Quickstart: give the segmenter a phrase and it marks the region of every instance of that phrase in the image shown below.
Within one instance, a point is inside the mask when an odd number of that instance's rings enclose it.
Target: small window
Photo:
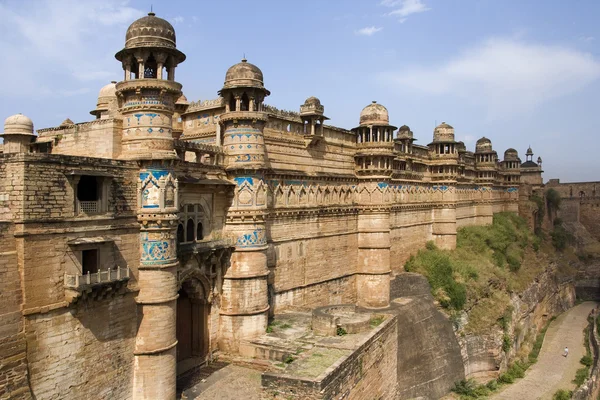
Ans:
[[[77,186],[77,199],[81,201],[97,201],[99,197],[98,182],[96,177],[85,175],[81,177]]]
[[[197,225],[196,240],[202,240],[203,238],[203,228],[202,223],[199,222]]]
[[[194,222],[192,219],[188,219],[186,226],[186,242],[189,242],[194,241]]]
[[[90,273],[98,273],[98,249],[91,249],[89,250],[83,250],[81,260],[82,268],[82,272],[84,275]]]
[[[177,233],[177,242],[180,243],[184,242],[184,229],[183,224],[179,224],[178,226]]]

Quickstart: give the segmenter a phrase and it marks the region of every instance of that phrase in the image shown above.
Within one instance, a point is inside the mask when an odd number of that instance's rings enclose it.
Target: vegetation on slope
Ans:
[[[541,271],[544,264],[537,259],[541,254],[536,253],[541,245],[541,239],[529,231],[525,220],[513,213],[494,214],[492,226],[472,226],[459,229],[457,237],[457,246],[455,250],[449,251],[439,249],[431,242],[422,250],[408,260],[405,266],[407,271],[420,273],[427,277],[432,288],[432,292],[437,301],[453,315],[462,310],[469,310],[469,323],[464,329],[468,332],[481,332],[501,323],[506,316],[509,305],[509,292],[524,290]]]

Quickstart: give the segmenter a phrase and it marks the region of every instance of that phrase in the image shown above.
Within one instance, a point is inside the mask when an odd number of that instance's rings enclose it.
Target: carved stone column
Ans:
[[[138,283],[140,291],[137,298],[139,321],[135,344],[133,399],[174,399],[176,392],[176,326],[177,270],[178,263],[176,248],[177,208],[177,182],[166,167],[153,167],[140,170],[138,188],[138,221],[140,225],[140,264],[138,270]]]

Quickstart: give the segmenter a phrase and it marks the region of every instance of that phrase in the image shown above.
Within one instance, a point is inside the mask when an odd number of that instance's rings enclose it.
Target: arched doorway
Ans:
[[[183,283],[179,293],[179,297],[177,301],[177,320],[176,333],[178,342],[177,349],[177,372],[180,374],[194,367],[201,365],[206,361],[209,349],[208,317],[210,310],[210,306],[206,299],[206,292],[203,284],[197,278],[190,278]]]

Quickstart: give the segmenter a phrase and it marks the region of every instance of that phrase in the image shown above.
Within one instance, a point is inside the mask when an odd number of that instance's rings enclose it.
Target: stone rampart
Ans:
[[[264,389],[264,399],[307,400],[321,400],[339,398],[351,400],[369,400],[374,399],[389,400],[397,398],[396,387],[397,365],[396,355],[398,347],[397,339],[398,335],[396,318],[387,318],[376,330],[375,333],[367,337],[350,355],[342,357],[316,378],[299,378],[272,373],[265,373],[262,377],[262,385]]]

